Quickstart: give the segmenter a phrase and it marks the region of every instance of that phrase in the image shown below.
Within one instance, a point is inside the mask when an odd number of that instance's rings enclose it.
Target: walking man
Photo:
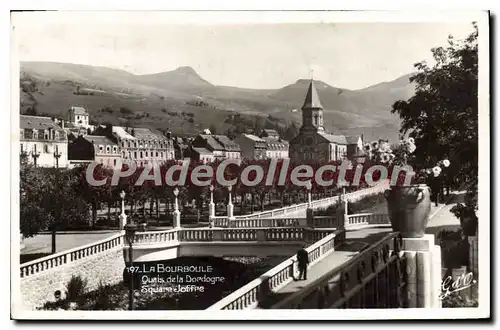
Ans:
[[[308,256],[308,252],[304,249],[306,248],[302,248],[297,252],[297,256],[299,271],[299,275],[298,280],[302,280],[300,279],[306,280],[307,278],[307,267],[309,263]]]

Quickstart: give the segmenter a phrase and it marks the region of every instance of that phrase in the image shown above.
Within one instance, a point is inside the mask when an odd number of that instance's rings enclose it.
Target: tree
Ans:
[[[446,181],[455,188],[464,184],[468,184],[467,195],[471,197],[466,202],[466,207],[475,212],[477,208],[477,194],[478,164],[478,47],[477,42],[478,30],[477,25],[473,23],[474,31],[463,40],[456,40],[450,35],[447,47],[438,47],[431,50],[436,62],[432,68],[425,62],[414,64],[418,71],[409,80],[416,83],[416,94],[407,101],[399,101],[394,104],[391,112],[399,114],[402,120],[402,126],[399,133],[410,135],[415,138],[417,148],[415,152],[415,161],[412,165],[418,169],[446,158],[450,160],[451,164],[447,170]]]
[[[213,124],[211,124],[209,128],[210,132],[213,134],[217,134],[217,130],[215,125]]]

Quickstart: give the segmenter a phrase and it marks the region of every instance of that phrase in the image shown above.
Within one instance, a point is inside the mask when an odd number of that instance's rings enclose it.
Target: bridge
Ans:
[[[326,207],[339,200],[338,196],[242,217],[213,217],[211,228],[178,228],[162,231],[136,232],[133,254],[133,262],[144,262],[173,259],[182,256],[279,256],[290,257],[258,278],[230,294],[208,309],[291,308],[341,308],[394,306],[401,307],[427,307],[440,305],[436,295],[441,291],[431,286],[440,285],[441,271],[439,246],[434,245],[434,235],[427,235],[422,239],[402,239],[398,233],[392,233],[387,215],[366,213],[350,215],[314,216],[313,208]],[[63,287],[72,275],[79,275],[90,279],[89,291],[98,287],[98,279],[110,284],[121,282],[123,275],[123,270],[128,259],[128,247],[125,243],[124,233],[120,232],[104,240],[35,260],[21,265],[21,293],[28,308],[33,308],[48,300],[53,300],[53,292]],[[298,269],[295,252],[305,244],[310,260],[308,281],[295,281]],[[385,190],[382,185],[346,195],[344,202]],[[380,294],[378,287],[389,284],[392,292],[385,303],[372,297]],[[372,292],[370,300],[365,299],[367,292]],[[402,295],[393,293],[396,287]],[[292,215],[305,213],[305,217]]]

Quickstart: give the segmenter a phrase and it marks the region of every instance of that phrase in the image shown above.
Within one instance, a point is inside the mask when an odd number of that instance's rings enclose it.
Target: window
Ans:
[[[44,149],[44,153],[49,153],[50,152],[48,144],[44,144],[43,149]]]
[[[23,139],[24,137],[24,129],[20,129],[20,138]]]
[[[55,140],[59,140],[59,133],[60,132],[56,131],[54,133],[54,138]]]
[[[160,152],[160,157],[163,158],[163,152]]]
[[[113,161],[113,165],[116,166],[117,162],[117,161],[115,158]]]
[[[156,152],[156,157],[160,156],[159,155],[159,152],[157,150]]]
[[[141,150],[140,155],[141,160],[143,157],[143,153]],[[141,163],[142,165],[142,162]]]
[[[137,151],[135,151],[134,154],[134,159],[137,159]]]
[[[111,149],[111,147],[110,146],[106,146],[106,153],[110,153]]]
[[[99,152],[102,153],[104,149],[104,148],[101,144],[99,147]]]
[[[113,153],[117,153],[117,146],[113,146]]]
[[[33,139],[38,139],[38,131],[35,129],[33,129]]]
[[[125,151],[122,151],[122,157],[125,158],[126,158],[126,155]]]
[[[148,157],[148,151],[145,152],[145,157]]]
[[[125,147],[125,141],[122,141],[122,147]]]

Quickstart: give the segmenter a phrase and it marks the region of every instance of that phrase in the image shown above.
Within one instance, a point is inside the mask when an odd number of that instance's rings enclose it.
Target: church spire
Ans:
[[[323,107],[321,104],[313,79],[312,78],[305,99],[302,109],[308,109],[306,108],[317,109],[323,109]]]

